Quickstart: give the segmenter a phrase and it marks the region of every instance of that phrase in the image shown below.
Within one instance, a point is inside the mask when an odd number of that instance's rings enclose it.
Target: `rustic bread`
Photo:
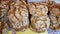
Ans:
[[[28,3],[28,6],[30,14],[34,16],[42,16],[47,15],[48,11],[48,9],[46,5],[39,3],[31,2],[33,3]]]
[[[50,20],[48,16],[47,15],[45,16],[38,16],[36,17],[32,16],[31,18],[31,22],[30,26],[32,30],[39,33],[47,31],[45,30],[48,29],[50,24]]]
[[[22,3],[24,2],[20,3],[22,1],[17,1],[17,3],[16,3],[12,5],[11,4],[11,9],[9,10],[8,15],[10,23],[10,27],[13,29],[17,31],[24,31],[27,27],[28,29],[29,23],[29,21],[28,16],[29,18],[28,14],[28,10],[25,4]],[[14,6],[14,7],[13,8],[13,6]]]
[[[60,28],[60,17],[56,17],[56,16],[50,14],[49,16],[50,18],[50,23],[51,21],[50,26],[50,28],[54,30],[59,30]]]

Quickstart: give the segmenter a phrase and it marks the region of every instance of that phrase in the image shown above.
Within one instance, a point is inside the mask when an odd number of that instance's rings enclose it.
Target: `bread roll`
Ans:
[[[39,33],[47,31],[45,30],[48,29],[50,24],[50,20],[48,16],[47,15],[45,16],[39,16],[35,17],[33,16],[31,17],[31,21],[30,28],[34,31]]]
[[[44,3],[32,2],[30,3],[28,3],[29,12],[31,15],[31,20],[30,18],[31,23],[30,24],[30,28],[34,31],[38,33],[45,32],[48,27],[49,29],[50,20],[47,14],[48,13],[48,9],[46,5]]]
[[[59,25],[60,27],[60,21],[59,23],[60,18],[59,20],[60,16],[60,4],[56,4],[56,2],[53,6],[49,5],[51,6],[50,9],[50,14],[49,15],[51,24],[50,22],[50,28],[54,30],[59,30],[60,29]]]
[[[18,31],[24,31],[29,25],[29,21],[28,16],[29,18],[28,14],[28,10],[25,4],[20,3],[20,1],[16,1],[18,2],[12,5],[10,11],[9,9],[8,15],[10,23],[10,27],[15,30]],[[13,8],[13,6],[14,6],[14,7]]]
[[[60,17],[56,17],[56,16],[50,14],[49,17],[50,15],[50,20],[51,24],[50,22],[50,28],[54,30],[59,30],[60,26],[60,21],[59,23],[60,18],[59,20]]]
[[[47,15],[48,11],[48,9],[46,5],[39,3],[28,3],[29,6],[28,6],[30,14],[34,16],[42,16]]]
[[[58,4],[54,1],[49,0],[51,1],[47,2],[48,9],[50,12],[52,14],[56,16],[58,16],[59,13],[60,15],[60,4]]]
[[[50,12],[51,14],[56,16],[60,16],[60,5],[56,4],[57,5],[52,6]]]

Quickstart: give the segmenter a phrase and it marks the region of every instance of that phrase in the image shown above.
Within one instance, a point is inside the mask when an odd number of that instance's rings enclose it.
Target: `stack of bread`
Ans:
[[[48,13],[48,9],[46,5],[39,3],[31,2],[33,3],[28,3],[29,6],[28,6],[30,14],[31,14],[31,20],[30,18],[31,23],[30,24],[30,28],[34,31],[39,33],[44,32],[48,29],[50,24],[50,20],[47,14]]]
[[[5,23],[9,24],[7,26],[9,26],[11,28],[11,30],[16,30],[16,31],[25,31],[27,28],[30,28],[33,31],[38,33],[45,32],[50,27],[51,29],[56,30],[60,29],[59,25],[60,26],[60,4],[57,4],[56,2],[52,1],[47,2],[45,1],[45,2],[40,2],[40,3],[39,2],[29,2],[29,3],[25,2],[25,0],[2,0],[0,1],[0,20],[2,20],[3,22],[0,21],[0,33],[1,33],[1,31],[5,28]],[[3,16],[7,15],[6,17]],[[4,18],[4,20],[2,20]],[[6,21],[3,21],[6,20]],[[9,19],[7,20],[7,19]],[[6,22],[6,21],[8,21]],[[2,18],[2,19],[1,19]],[[5,23],[4,23],[5,22]],[[8,23],[7,22],[8,22]],[[2,26],[3,25],[3,26]]]

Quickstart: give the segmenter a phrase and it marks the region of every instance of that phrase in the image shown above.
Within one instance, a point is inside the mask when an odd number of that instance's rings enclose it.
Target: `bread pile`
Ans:
[[[53,30],[59,30],[60,28],[59,26],[60,26],[60,4],[57,4],[54,2],[52,0],[51,2],[48,2],[46,3],[46,2],[39,3],[39,2],[30,2],[30,3],[25,2],[25,0],[2,0],[0,1],[0,17],[1,19],[0,20],[2,20],[3,22],[7,23],[7,26],[11,28],[11,30],[22,31],[22,32],[26,30],[27,28],[30,28],[33,31],[38,33],[45,32],[50,27],[51,29],[53,29]],[[6,21],[4,21],[2,20],[4,18],[4,20],[6,20]],[[4,16],[7,15],[6,18]],[[0,29],[0,31],[4,28]],[[7,21],[7,22],[6,22]],[[2,26],[1,26],[2,27]],[[4,27],[4,26],[3,27]]]

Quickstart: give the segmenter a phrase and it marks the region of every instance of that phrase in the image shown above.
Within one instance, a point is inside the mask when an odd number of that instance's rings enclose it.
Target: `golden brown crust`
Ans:
[[[50,26],[50,28],[54,30],[59,30],[60,28],[60,24],[59,19],[60,17],[56,17],[56,16],[50,14],[49,16],[50,18],[50,23],[51,21]]]
[[[60,16],[60,4],[56,4],[52,6],[50,12],[52,14],[56,16]]]
[[[51,10],[52,6],[56,5],[55,4],[55,2],[53,1],[49,1],[47,4],[49,11]]]
[[[60,12],[60,4],[58,4],[53,1],[49,1],[47,5],[50,12],[49,16],[50,18],[50,28],[54,30],[56,30],[60,29],[59,25],[60,26],[59,20]]]
[[[32,2],[33,3],[28,3],[28,5],[29,11],[32,16],[30,22],[31,20],[30,27],[33,31],[40,33],[43,32],[47,31],[45,30],[50,26],[48,25],[47,24],[48,21],[50,24],[50,21],[47,15],[48,11],[48,10],[47,6],[43,3],[40,3],[36,2],[38,3]]]
[[[47,4],[49,10],[51,14],[55,15],[56,16],[60,16],[60,4],[58,4],[53,1],[49,1]]]
[[[8,3],[7,5],[8,1],[1,1],[0,6],[0,18],[4,16],[4,14],[5,16],[8,11],[9,9]]]
[[[8,15],[10,23],[10,27],[15,30],[17,31],[21,31],[25,29],[29,26],[28,13],[28,12],[27,8],[25,4],[23,4],[23,1],[20,5],[20,1],[17,1],[17,2],[12,5],[11,4],[11,9],[9,10]],[[14,6],[14,7],[13,8],[13,6]]]
[[[60,16],[60,10],[57,8],[52,8],[52,12],[51,10],[50,13],[56,16]]]
[[[50,26],[46,24],[50,24],[47,22],[50,22],[49,18],[46,16],[42,17],[44,16],[40,17],[39,16],[37,17],[32,16],[31,21],[30,28],[34,31],[39,33],[43,32],[47,31],[45,30]],[[44,17],[45,17],[45,18],[44,19]]]
[[[30,14],[34,16],[40,16],[47,15],[48,11],[48,9],[46,5],[39,3],[31,2],[33,3],[28,3],[28,6]]]

